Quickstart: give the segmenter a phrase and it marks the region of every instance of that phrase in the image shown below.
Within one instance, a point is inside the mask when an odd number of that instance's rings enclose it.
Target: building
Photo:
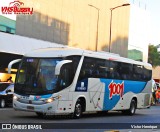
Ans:
[[[12,35],[0,33],[0,57],[1,58],[0,72],[7,72],[6,70],[8,63],[12,60],[16,58],[21,58],[23,54],[27,52],[36,48],[49,47],[62,46],[61,44],[73,47],[96,51],[105,51],[120,54],[120,56],[130,58],[136,60],[147,62],[148,58],[148,30],[149,16],[147,10],[147,0],[113,0],[115,1],[107,0],[93,0],[95,1],[87,0],[50,0],[46,1],[40,0],[29,0],[31,1],[20,0],[24,3],[24,7],[33,7],[34,12],[33,15],[17,15],[16,22],[7,18],[0,16],[0,31],[13,34],[15,33],[18,35]],[[15,65],[13,68],[17,69],[18,65]]]
[[[96,51],[96,50],[101,51],[101,50],[108,51],[110,50],[113,53],[117,53],[124,57],[128,57],[129,19],[130,21],[130,6],[123,6],[121,5],[129,3],[129,0],[93,0],[95,1],[87,0],[46,0],[48,1],[40,0],[32,0],[28,1],[22,0],[24,2],[24,6],[29,7],[33,7],[34,11],[33,15],[18,15],[16,25],[16,34],[29,37],[43,40],[62,44],[67,45],[72,47],[76,47],[84,49]],[[111,16],[111,8],[117,7],[118,6],[120,7],[112,10],[112,22],[110,26]],[[111,40],[111,44],[109,44],[110,36],[111,36]],[[110,34],[110,28],[111,30],[111,35]]]
[[[158,67],[153,68],[153,73],[152,74],[153,76],[152,77],[155,81],[160,83],[160,66],[156,66]]]
[[[8,33],[15,34],[15,31],[16,21],[5,17],[0,15],[0,32],[4,32]]]
[[[107,0],[97,0],[93,1],[89,0],[50,0],[46,1],[40,0],[34,0],[28,1],[22,0],[25,7],[33,7],[34,11],[33,15],[17,15],[16,26],[16,34],[19,35],[42,40],[70,46],[90,50],[96,51],[101,51],[101,50],[119,54],[124,57],[127,57],[136,60],[143,61],[147,62],[148,56],[148,19],[149,19],[147,9],[146,11],[147,0],[113,0],[115,1]]]
[[[131,5],[130,8],[130,17],[128,41],[128,58],[135,59],[133,60],[138,60],[146,62],[148,62],[148,50],[149,42],[150,20],[150,14],[147,9],[147,0],[130,0]]]

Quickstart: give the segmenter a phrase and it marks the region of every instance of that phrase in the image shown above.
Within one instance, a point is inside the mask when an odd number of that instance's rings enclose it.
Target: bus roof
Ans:
[[[60,47],[58,48],[45,48],[34,50],[24,55],[24,56],[28,57],[43,58],[62,57],[76,55],[80,55],[80,56],[84,55],[85,56],[97,58],[111,60],[121,62],[131,63],[135,64],[144,65],[148,67],[151,67],[151,64],[138,61],[137,61],[130,59],[122,57],[121,57],[118,55],[114,55],[113,53],[103,52],[97,52],[86,50],[76,48],[64,47]]]

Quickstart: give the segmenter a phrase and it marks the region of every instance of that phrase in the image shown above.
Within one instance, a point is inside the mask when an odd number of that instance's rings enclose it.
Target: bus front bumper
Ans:
[[[39,112],[53,115],[57,113],[58,112],[57,109],[58,101],[55,101],[50,103],[42,104],[43,105],[28,104],[22,103],[18,101],[13,99],[13,108],[16,110],[18,110],[32,112]]]

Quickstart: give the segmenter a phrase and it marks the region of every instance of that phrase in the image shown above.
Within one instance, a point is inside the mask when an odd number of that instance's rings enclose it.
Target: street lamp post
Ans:
[[[117,8],[125,6],[129,6],[131,4],[126,3],[128,4],[122,4],[124,5],[117,6],[113,8],[110,8],[111,13],[110,20],[110,27],[109,40],[109,53],[111,50],[111,44],[112,30],[112,11]]]
[[[95,48],[97,52],[98,48],[98,31],[99,19],[99,11],[100,9],[92,5],[88,4],[88,6],[95,8],[98,12],[97,22],[97,26],[96,37],[96,48]]]

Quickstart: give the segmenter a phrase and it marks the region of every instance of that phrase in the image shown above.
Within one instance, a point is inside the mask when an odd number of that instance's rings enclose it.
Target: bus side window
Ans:
[[[107,73],[109,70],[109,61],[101,59],[97,59],[96,63],[95,72],[95,77],[98,78],[107,78],[108,77],[108,73]]]
[[[112,79],[119,79],[120,77],[118,70],[118,62],[112,61],[110,61],[110,66],[109,77]]]
[[[139,65],[133,65],[133,72],[135,80],[140,81],[144,80],[143,79],[143,66]]]
[[[131,80],[132,79],[131,75],[132,77],[132,73],[133,65],[131,64],[120,62],[118,63],[120,63],[119,72],[119,74],[122,76],[120,78],[123,80]]]
[[[64,64],[61,69],[59,79],[59,84],[62,89],[63,89],[69,86],[69,84],[70,86],[72,82],[74,77],[72,67],[72,63],[68,63],[70,64]]]
[[[94,63],[90,63],[93,62],[92,59],[92,58],[85,57],[81,68],[78,80],[80,80],[78,81],[85,79],[94,77],[93,76],[94,70],[93,71]]]
[[[146,81],[150,80],[152,76],[152,70],[148,69],[145,67],[144,66],[143,71],[144,76],[143,80]]]
[[[95,58],[85,57],[81,68],[80,74],[78,79],[79,81],[83,79],[92,78],[107,78],[109,73],[109,61],[107,60]]]
[[[78,80],[82,80],[86,77],[86,73],[85,69],[82,69],[80,72],[80,74]]]

